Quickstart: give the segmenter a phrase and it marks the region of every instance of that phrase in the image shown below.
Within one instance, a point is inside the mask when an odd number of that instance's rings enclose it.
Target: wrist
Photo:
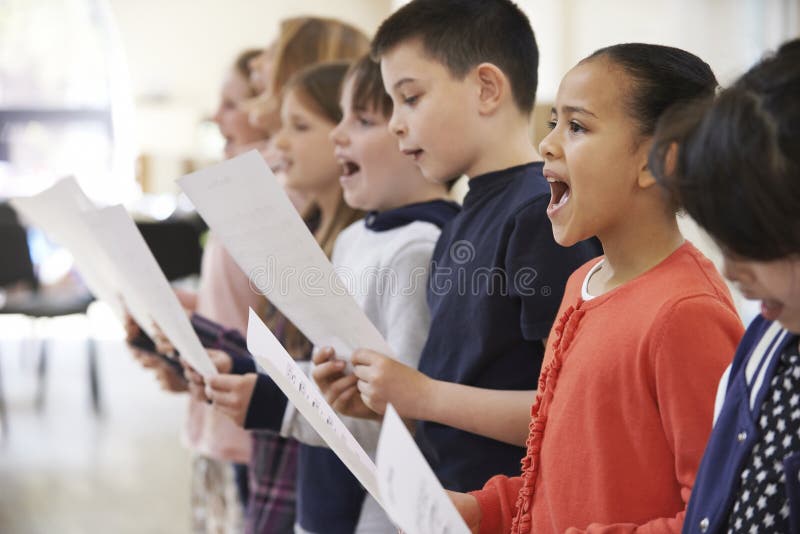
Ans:
[[[429,377],[423,373],[419,373],[420,378],[412,408],[409,413],[401,414],[404,418],[419,420],[434,420],[437,412],[437,394],[438,390],[437,385],[438,381]]]

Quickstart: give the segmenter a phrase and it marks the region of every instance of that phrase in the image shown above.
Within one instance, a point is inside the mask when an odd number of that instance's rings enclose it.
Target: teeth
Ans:
[[[561,198],[558,203],[555,207],[560,207],[567,203],[569,199],[570,195],[569,188],[561,197]]]

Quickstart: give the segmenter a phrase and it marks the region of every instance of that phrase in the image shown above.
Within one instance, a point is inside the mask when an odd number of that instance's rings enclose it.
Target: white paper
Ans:
[[[187,362],[205,377],[217,374],[216,369],[193,329],[187,315],[136,226],[123,206],[114,206],[107,208],[83,212],[80,216],[89,228],[98,245],[107,252],[120,276],[123,292],[126,298],[133,295],[143,303],[152,322],[155,322]],[[143,319],[144,323],[138,324],[147,324],[151,320]]]
[[[376,456],[378,485],[381,493],[383,506],[390,518],[407,534],[471,534],[469,529],[422,455],[410,433],[391,404],[387,406]]]
[[[180,186],[241,268],[251,280],[251,285],[259,290],[316,346],[332,346],[340,359],[348,359],[356,348],[367,348],[389,355],[392,350],[352,297],[280,185],[258,152],[254,150],[179,179]]]
[[[305,375],[294,360],[252,309],[250,309],[247,336],[248,349],[255,359],[292,403],[300,412],[376,501],[381,502],[375,475],[375,465],[370,458],[324,398],[313,382]]]
[[[107,303],[118,318],[122,321],[126,309],[147,333],[152,336],[154,332],[147,315],[145,307],[137,295],[128,295],[124,299],[120,293],[123,283],[106,252],[99,247],[90,230],[80,216],[81,212],[95,208],[72,176],[61,180],[50,188],[30,197],[12,199],[11,204],[23,216],[71,253],[77,269],[81,274],[87,286],[94,296]]]

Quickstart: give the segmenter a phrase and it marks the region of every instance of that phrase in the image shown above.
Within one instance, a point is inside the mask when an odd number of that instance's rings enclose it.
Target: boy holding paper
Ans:
[[[565,249],[555,243],[546,213],[551,191],[542,174],[542,163],[530,140],[530,121],[537,83],[538,49],[528,18],[508,0],[414,0],[383,22],[372,44],[373,57],[380,58],[384,84],[395,106],[389,125],[403,151],[429,180],[441,182],[465,173],[471,181],[462,212],[444,229],[434,249],[428,294],[432,325],[417,369],[373,351],[361,350],[352,355],[357,379],[343,374],[343,365],[332,362],[330,352],[317,353],[315,378],[336,410],[363,416],[365,406],[381,414],[389,401],[404,418],[417,419],[416,439],[444,486],[462,491],[480,488],[487,478],[499,472],[517,475],[545,343],[568,279],[573,270],[601,252],[595,242],[582,242]]]

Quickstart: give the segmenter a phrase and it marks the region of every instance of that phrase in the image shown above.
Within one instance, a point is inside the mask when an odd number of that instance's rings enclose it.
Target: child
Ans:
[[[760,532],[800,532],[800,361],[798,343],[800,332],[800,107],[800,39],[784,44],[775,55],[765,58],[720,95],[707,111],[694,109],[690,115],[661,124],[652,158],[654,167],[689,214],[718,242],[725,256],[725,274],[747,297],[762,300],[762,315],[751,323],[719,388],[716,421],[692,491],[683,531],[689,533]]]
[[[334,243],[340,232],[355,221],[360,213],[345,204],[339,182],[340,167],[333,155],[334,147],[329,135],[341,117],[337,99],[342,81],[348,67],[346,63],[330,63],[315,66],[298,73],[285,89],[281,112],[282,126],[275,138],[275,145],[281,153],[281,170],[287,186],[314,200],[316,215],[309,216],[318,241],[326,254],[331,254]],[[350,533],[354,531],[361,510],[364,492],[346,468],[329,449],[300,444],[297,460],[297,481],[298,502],[296,532],[315,531],[337,533]],[[230,351],[232,357],[219,359],[218,367],[223,374],[213,378],[209,382],[215,407],[232,417],[240,425],[247,420],[246,427],[280,429],[287,401],[266,376],[256,374],[254,363],[244,349],[244,340],[240,339],[238,351]],[[272,322],[271,327],[290,351],[300,333],[293,325],[287,328]],[[332,495],[328,490],[331,483],[338,484],[341,490]],[[247,410],[253,396],[252,410]]]
[[[249,499],[247,465],[251,456],[251,436],[205,403],[190,398],[184,438],[192,453],[191,510],[192,533],[240,533],[244,517],[244,506]],[[185,308],[220,322],[227,328],[246,328],[247,314],[240,311],[249,307],[260,310],[264,307],[265,299],[250,288],[249,281],[212,233],[204,249],[199,287],[196,293],[181,291],[179,296]],[[218,108],[213,118],[225,140],[225,157],[230,158],[263,141],[265,134],[248,123],[248,113],[241,109],[241,104],[255,95],[250,82],[250,61],[261,52],[255,49],[239,54],[223,84]],[[131,345],[131,349],[143,365],[152,368],[163,388],[168,391],[186,391],[186,385],[179,365],[177,370],[150,353],[137,349]],[[286,501],[274,498],[275,509],[289,509],[289,516],[293,517],[293,499]],[[128,325],[131,342],[140,334],[139,327],[130,319]]]
[[[444,486],[464,490],[478,488],[494,472],[517,473],[543,350],[567,277],[576,268],[599,252],[594,243],[581,243],[566,249],[555,244],[546,215],[549,193],[538,156],[530,140],[530,119],[537,83],[538,52],[533,32],[525,15],[509,0],[413,0],[383,22],[373,42],[373,56],[380,59],[384,85],[394,104],[390,127],[403,151],[429,180],[442,183],[465,173],[471,181],[462,212],[445,227],[434,250],[428,290],[431,329],[419,361],[419,370],[371,351],[357,351],[353,358],[362,400],[379,414],[389,400],[405,418],[417,419],[416,439]],[[348,411],[336,398],[341,391],[352,401],[355,391],[349,377],[317,374],[315,378],[338,409]],[[324,352],[315,359],[322,364],[331,356]]]
[[[595,234],[603,244],[605,257],[589,262],[571,275],[548,346],[531,419],[528,446],[521,477],[496,476],[471,496],[454,496],[470,526],[481,532],[679,532],[703,447],[710,428],[714,387],[743,331],[728,291],[712,264],[679,234],[674,207],[656,186],[646,161],[657,119],[670,106],[713,95],[717,83],[708,65],[692,54],[672,47],[643,44],[622,44],[598,50],[567,73],[560,85],[552,112],[551,133],[539,144],[553,195],[548,211],[556,240],[565,246]]]

